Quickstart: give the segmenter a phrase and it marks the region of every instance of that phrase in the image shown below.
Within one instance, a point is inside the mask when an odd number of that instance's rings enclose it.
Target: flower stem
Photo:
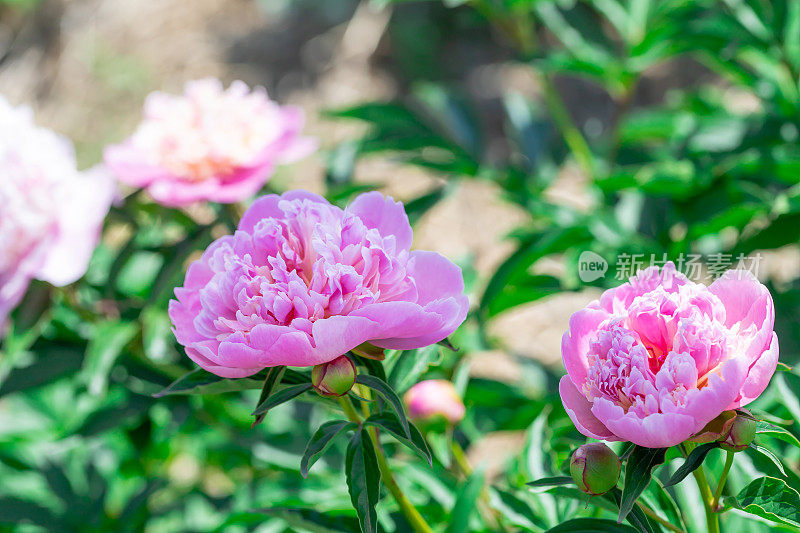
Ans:
[[[706,517],[707,527],[708,533],[720,533],[719,517],[712,506],[713,497],[702,465],[693,471],[694,476],[701,494],[701,498],[703,503]],[[684,442],[679,448],[684,457],[688,457],[688,453],[692,450],[687,446],[694,446]]]
[[[400,509],[413,529],[417,533],[433,533],[433,529],[429,526],[419,512],[407,498],[396,481],[389,465],[383,449],[380,443],[376,429],[370,426],[367,430],[376,452],[378,467],[383,481],[397,503]],[[362,420],[347,397],[339,398],[339,402],[344,412],[350,421],[360,424],[362,424]]]
[[[350,421],[360,425],[362,422],[360,417],[354,408],[352,404],[349,399],[345,396],[338,399],[338,403],[339,403],[343,411]]]
[[[713,497],[712,504],[712,508],[715,512],[719,512],[720,508],[719,502],[730,470],[734,459],[734,451],[727,451],[726,460],[718,485]]]
[[[719,519],[712,506],[712,494],[702,466],[693,471],[693,474],[700,490],[705,511],[708,531],[710,533],[720,533],[719,524]]]
[[[666,528],[677,533],[685,533],[685,531],[681,528],[672,524],[665,519],[661,517],[653,510],[645,504],[639,499],[636,503],[645,514]]]

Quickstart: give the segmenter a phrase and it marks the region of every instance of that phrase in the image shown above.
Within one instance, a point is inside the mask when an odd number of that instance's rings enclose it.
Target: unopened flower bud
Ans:
[[[357,374],[355,365],[348,357],[343,355],[332,361],[315,366],[312,370],[312,383],[317,392],[322,396],[331,397],[339,397],[348,393],[355,383]]]
[[[606,445],[602,443],[591,443],[582,445],[573,453],[570,463],[570,472],[573,479],[580,490],[591,495],[602,495],[616,486],[620,475],[621,463],[617,455]]]
[[[737,412],[733,410],[723,412],[711,421],[699,432],[689,440],[694,443],[703,444],[716,441],[721,441],[725,439],[729,433],[734,422],[737,417]]]
[[[726,438],[722,441],[721,446],[724,450],[736,452],[741,451],[748,447],[754,440],[756,433],[756,422],[747,412],[745,415],[739,414],[736,417]]]
[[[409,418],[422,422],[432,422],[436,419],[444,419],[450,424],[454,425],[461,421],[465,414],[465,407],[459,394],[452,383],[446,380],[425,380],[414,385],[404,394],[404,402],[408,411]]]

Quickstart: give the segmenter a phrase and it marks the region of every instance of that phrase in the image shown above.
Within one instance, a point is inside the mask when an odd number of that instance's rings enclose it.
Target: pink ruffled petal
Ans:
[[[394,235],[397,240],[397,250],[408,250],[412,244],[413,233],[406,213],[402,203],[394,201],[392,197],[385,197],[377,191],[360,194],[350,205],[347,211],[358,216],[367,227],[377,229],[382,236]]]
[[[594,308],[590,306],[573,314],[570,318],[568,331],[563,335],[561,344],[563,363],[573,383],[581,388],[586,378],[588,365],[587,356],[590,342],[596,334],[597,327],[610,316],[605,310]]]
[[[598,439],[612,441],[620,440],[593,414],[591,409],[592,405],[579,391],[568,376],[563,376],[559,383],[559,392],[565,409],[570,418],[580,432],[589,437]]]
[[[748,373],[740,392],[740,397],[727,408],[732,409],[743,407],[751,402],[764,392],[776,370],[779,356],[779,344],[777,336],[774,332],[768,348],[764,353],[760,355],[748,370]]]

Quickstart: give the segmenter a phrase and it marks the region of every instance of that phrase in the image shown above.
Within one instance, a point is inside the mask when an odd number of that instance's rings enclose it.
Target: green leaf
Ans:
[[[266,515],[283,520],[294,529],[316,533],[337,533],[358,531],[359,526],[358,521],[350,516],[330,512],[324,513],[309,509],[293,508],[270,508],[252,512],[233,513],[216,531],[221,533],[234,527],[249,526],[255,528],[264,524]]]
[[[578,518],[563,523],[548,530],[547,533],[638,533],[636,529],[626,525],[620,524],[612,520],[591,518]]]
[[[411,439],[411,434],[408,421],[404,409],[402,401],[392,388],[384,381],[374,376],[359,374],[357,377],[356,382],[366,386],[372,389],[382,396],[389,404],[397,415],[399,421],[407,437]]]
[[[296,385],[287,387],[273,394],[264,401],[258,405],[252,414],[255,416],[265,414],[268,410],[291,400],[309,390],[314,386],[310,383]]]
[[[349,357],[354,358],[357,364],[364,366],[369,374],[383,381],[387,381],[385,370],[382,361],[367,357],[361,356],[352,352],[349,352]]]
[[[271,367],[267,369],[267,375],[265,379],[257,405],[259,405],[272,395],[277,385],[279,385],[283,377],[286,367],[284,364],[279,366]],[[266,413],[256,416],[253,426],[260,424],[264,420]]]
[[[413,225],[429,210],[446,196],[449,190],[449,187],[441,187],[429,193],[420,196],[406,203],[405,204],[405,210],[409,219],[409,223]]]
[[[764,421],[757,421],[756,432],[759,435],[764,435],[782,440],[791,444],[796,447],[800,448],[800,440],[798,440],[796,436],[784,428]]]
[[[534,487],[549,487],[569,484],[573,483],[573,479],[568,476],[556,476],[550,477],[543,478],[530,482],[526,483],[527,486]]]
[[[800,528],[800,493],[787,485],[784,481],[771,477],[762,477],[750,483],[735,497],[729,497],[725,499],[726,507],[738,509],[773,522]]]
[[[781,462],[779,458],[771,451],[767,448],[759,445],[754,442],[750,444],[749,448],[763,455],[769,459],[778,469],[784,477],[787,475]]]
[[[483,487],[484,479],[484,474],[482,469],[478,467],[460,488],[454,505],[449,517],[449,523],[445,533],[465,533],[469,530],[469,519],[476,507],[477,500]]]
[[[388,380],[397,391],[404,392],[419,380],[419,379],[428,369],[431,365],[436,366],[442,361],[442,351],[440,346],[436,345],[426,347],[412,350],[405,350],[398,354],[396,361],[391,370]]]
[[[530,531],[540,531],[546,528],[547,526],[544,520],[532,507],[529,502],[524,499],[522,493],[520,496],[508,490],[499,489],[495,487],[491,487],[490,492],[490,503],[493,508],[500,512],[504,519],[515,525]]]
[[[109,375],[113,366],[125,347],[139,331],[136,323],[130,322],[120,322],[115,321],[99,324],[88,345],[82,372],[83,378],[90,393],[94,395],[99,395],[104,393],[106,389]]]
[[[670,487],[680,482],[695,470],[701,466],[707,454],[712,450],[720,446],[719,442],[710,442],[697,447],[689,454],[682,464],[664,485],[664,487]]]
[[[84,359],[83,349],[78,347],[61,345],[48,345],[41,352],[32,364],[12,370],[2,382],[0,389],[0,397],[16,392],[52,383],[61,377],[73,373],[79,369]]]
[[[409,424],[411,436],[410,438],[406,435],[397,417],[393,413],[387,412],[381,412],[370,416],[364,423],[378,427],[391,433],[395,438],[413,451],[432,466],[432,457],[431,452],[424,438],[420,432],[413,424]]]
[[[653,469],[664,462],[666,452],[666,448],[646,448],[637,445],[632,452],[626,463],[624,484],[620,504],[619,521],[624,520],[633,508],[637,499],[649,484]]]
[[[12,496],[4,496],[0,498],[0,524],[20,524],[27,523],[40,526],[46,530],[53,531],[57,530],[63,527],[63,523],[48,508],[44,507],[37,503]]]
[[[667,520],[674,524],[678,525],[683,531],[687,531],[687,527],[684,519],[684,515],[678,504],[672,494],[666,489],[661,481],[656,477],[654,477],[656,498],[661,509],[665,514]]]
[[[518,248],[498,268],[488,283],[481,298],[479,309],[487,318],[494,316],[512,307],[553,293],[561,283],[551,276],[532,276],[529,271],[532,265],[544,256],[565,251],[585,243],[591,237],[586,227],[572,227],[563,230],[536,232],[526,236],[522,239]]]
[[[178,379],[161,391],[153,395],[157,398],[174,394],[213,394],[261,388],[266,375],[260,373],[247,378],[231,379],[223,378],[200,368],[191,371]]]
[[[362,429],[355,433],[348,446],[346,457],[346,478],[351,501],[357,513],[362,533],[374,533],[378,531],[376,508],[379,499],[380,473],[378,468],[377,457],[373,445],[366,430]]]
[[[311,438],[308,443],[301,461],[301,474],[304,478],[308,476],[309,469],[322,455],[338,434],[359,427],[355,423],[344,420],[329,421],[320,426]]]
[[[635,505],[627,515],[626,520],[639,531],[646,533],[655,533],[659,530],[655,528],[639,506]],[[618,510],[623,497],[621,490],[617,487],[615,487],[610,491],[601,496],[615,505]]]

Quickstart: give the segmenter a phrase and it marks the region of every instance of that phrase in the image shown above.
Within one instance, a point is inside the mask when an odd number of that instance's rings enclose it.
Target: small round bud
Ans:
[[[404,395],[404,401],[410,419],[421,422],[432,422],[443,419],[449,424],[454,425],[461,421],[465,414],[465,407],[459,394],[452,382],[437,379],[421,381],[410,388]]]
[[[580,490],[591,495],[602,495],[616,486],[621,472],[621,463],[617,455],[606,445],[602,443],[591,443],[580,446],[573,454],[570,463],[570,472],[573,479]]]
[[[741,451],[748,447],[754,440],[756,433],[756,421],[752,419],[749,413],[745,412],[745,415],[739,414],[736,417],[726,438],[722,441],[721,446],[724,450],[736,452]]]
[[[315,366],[312,370],[312,383],[317,392],[321,395],[327,397],[340,397],[348,393],[355,383],[357,374],[355,365],[347,356],[343,355],[332,361]]]

